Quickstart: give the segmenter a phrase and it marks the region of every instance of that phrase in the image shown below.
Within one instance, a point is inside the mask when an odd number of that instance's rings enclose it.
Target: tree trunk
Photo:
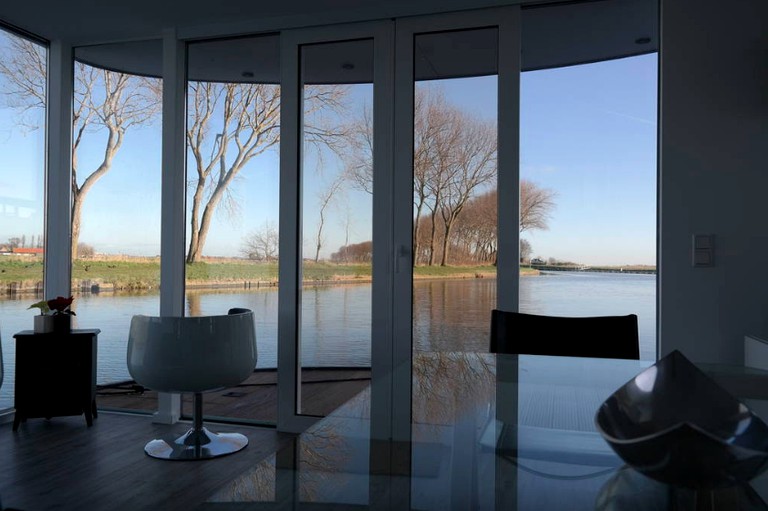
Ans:
[[[324,215],[323,211],[324,207],[320,211],[320,218],[318,230],[316,240],[316,251],[314,259],[314,263],[318,263],[319,259],[319,253],[321,249],[322,245],[322,233],[324,225]]]
[[[417,262],[417,258],[419,253],[419,241],[420,227],[421,213],[423,209],[423,200],[420,200],[416,208],[416,217],[414,225],[413,240],[412,266],[416,266]]]
[[[71,213],[71,260],[76,261],[78,254],[78,245],[80,232],[83,198],[81,193],[73,191]]]
[[[429,256],[429,260],[428,265],[433,266],[435,262],[435,255],[436,233],[436,211],[432,211],[431,216],[431,226]]]
[[[199,262],[202,258],[202,250],[205,245],[207,237],[215,210],[221,198],[223,189],[219,188],[214,192],[206,205],[200,222],[200,226],[197,232],[195,247],[190,242],[190,250],[188,256],[188,262]],[[193,238],[195,232],[193,230]]]
[[[447,266],[448,257],[449,251],[449,244],[450,236],[452,228],[453,221],[451,220],[445,222],[444,235],[442,246],[442,253],[440,266]]]
[[[191,235],[186,262],[189,263],[199,262],[202,256],[201,251],[201,246],[199,236],[199,232],[198,218],[202,201],[204,189],[204,180],[202,183],[199,179],[193,196],[191,216],[190,222],[191,226]]]

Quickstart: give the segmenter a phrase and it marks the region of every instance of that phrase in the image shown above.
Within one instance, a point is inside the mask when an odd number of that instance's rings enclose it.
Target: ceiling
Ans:
[[[177,2],[140,0],[129,2],[98,2],[94,0],[32,2],[16,1],[0,3],[0,19],[47,39],[65,38],[77,44],[76,57],[83,61],[111,69],[159,77],[162,57],[161,35],[164,28],[175,28],[181,37],[193,38],[202,34],[240,34],[292,26],[395,17],[434,11],[445,11],[504,3],[497,0],[288,0],[278,2],[186,0],[182,10],[174,8]],[[658,0],[589,0],[580,2],[535,3],[523,5],[521,28],[522,70],[550,68],[653,52],[658,49]],[[191,44],[189,52],[189,78],[201,80],[277,82],[279,77],[277,37],[242,37]],[[416,76],[422,79],[491,74],[496,72],[495,31],[486,29],[421,36],[416,42]],[[321,70],[332,69],[335,81],[371,82],[372,65],[365,61],[371,50],[363,44],[342,44],[314,51],[316,70],[308,69],[306,80],[329,83]],[[117,40],[130,41],[95,45],[88,43]]]

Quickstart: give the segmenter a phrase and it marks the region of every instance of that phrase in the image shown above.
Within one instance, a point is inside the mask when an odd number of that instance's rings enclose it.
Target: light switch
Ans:
[[[692,246],[692,263],[693,267],[709,267],[714,266],[714,235],[709,235],[699,234],[697,235],[693,235]]]

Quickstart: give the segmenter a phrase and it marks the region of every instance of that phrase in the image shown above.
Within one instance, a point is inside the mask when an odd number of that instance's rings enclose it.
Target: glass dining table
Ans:
[[[697,491],[672,487],[648,478],[625,465],[595,429],[595,414],[600,406],[614,391],[653,363],[645,361],[455,352],[415,354],[413,360],[411,438],[408,442],[377,441],[371,438],[370,391],[365,390],[294,439],[288,445],[235,478],[208,499],[204,509],[264,509],[501,510],[739,510],[768,509],[768,472],[745,484],[716,491]],[[741,366],[702,365],[698,367],[763,418],[768,417],[768,372]]]

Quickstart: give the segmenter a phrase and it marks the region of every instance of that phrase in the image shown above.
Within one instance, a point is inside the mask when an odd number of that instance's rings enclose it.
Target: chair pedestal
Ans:
[[[153,458],[173,460],[198,460],[214,458],[234,453],[239,451],[248,445],[248,438],[238,433],[215,433],[202,426],[202,394],[196,392],[194,403],[194,418],[193,427],[183,435],[173,440],[156,439],[149,442],[145,447],[145,453]]]
[[[169,441],[158,439],[149,442],[145,447],[146,454],[154,458],[174,460],[198,460],[214,458],[234,453],[242,449],[248,444],[248,440],[244,435],[237,433],[213,433],[204,428],[197,430],[193,428],[175,440]]]

